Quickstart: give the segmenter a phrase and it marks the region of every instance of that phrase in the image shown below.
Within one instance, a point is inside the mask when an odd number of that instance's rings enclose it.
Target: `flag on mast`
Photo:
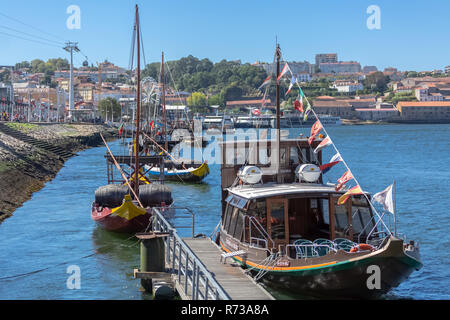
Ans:
[[[312,110],[311,106],[310,105],[308,101],[308,105],[305,112],[304,113],[304,122],[308,120],[307,119],[309,115],[309,114]]]
[[[346,171],[342,177],[337,180],[338,184],[335,189],[337,191],[338,191],[342,188],[344,184],[354,178],[353,177],[353,176],[349,169],[348,171]]]
[[[290,70],[287,63],[286,62],[283,68],[277,78],[277,82],[286,74],[288,70]]]
[[[322,142],[318,145],[314,151],[314,153],[317,153],[322,149],[332,144],[332,143],[331,139],[327,136],[326,138],[322,140]]]
[[[264,81],[260,87],[257,89],[260,89],[266,86],[270,83],[271,78],[270,74]]]
[[[342,159],[339,153],[338,153],[334,155],[329,162],[319,167],[323,174],[327,173],[331,168],[337,164],[342,161]]]
[[[393,194],[392,189],[393,191],[393,185],[390,185],[384,190],[373,195],[372,199],[377,202],[383,205],[384,209],[394,214]]]
[[[290,86],[289,84],[288,92],[287,90],[286,94],[287,96],[290,92],[293,86],[297,81],[298,80],[294,77],[296,76],[292,76]]]
[[[315,137],[322,129],[323,128],[321,123],[318,119],[313,125],[311,129],[310,139],[309,137],[308,141],[311,146],[311,144],[314,141]]]
[[[359,185],[357,185],[349,190],[343,195],[338,199],[338,204],[341,205],[345,204],[345,203],[350,196],[353,195],[362,194],[363,192]]]

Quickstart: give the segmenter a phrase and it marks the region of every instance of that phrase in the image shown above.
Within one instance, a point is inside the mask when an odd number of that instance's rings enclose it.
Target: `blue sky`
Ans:
[[[275,40],[277,36],[286,60],[314,62],[315,53],[337,53],[341,61],[357,60],[363,65],[374,65],[381,69],[391,66],[404,70],[426,70],[441,69],[450,64],[450,18],[450,0],[409,1],[401,0],[258,0],[93,0],[45,0],[3,1],[0,12],[0,65],[10,65],[20,61],[38,58],[45,60],[55,57],[68,57],[67,53],[59,48],[10,37],[6,33],[29,37],[6,28],[12,28],[58,42],[66,40],[78,41],[80,48],[92,63],[106,59],[126,68],[129,62],[134,5],[139,3],[146,58],[147,62],[159,61],[163,50],[168,60],[177,59],[190,54],[200,58],[208,58],[214,61],[240,59],[244,62],[272,61]],[[74,4],[81,8],[81,29],[70,30],[66,27],[67,7]],[[366,25],[369,14],[365,13],[369,5],[379,5],[381,12],[381,30],[369,30]],[[7,18],[3,15],[17,19],[47,33],[34,29]],[[80,65],[85,57],[79,53],[75,59],[75,65]]]

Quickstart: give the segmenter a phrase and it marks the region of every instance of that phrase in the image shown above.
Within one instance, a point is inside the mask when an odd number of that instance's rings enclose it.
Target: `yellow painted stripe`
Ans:
[[[248,261],[244,262],[253,267],[258,267],[256,268],[263,269],[277,271],[290,271],[301,270],[310,269],[336,264],[337,262],[338,261],[334,261],[327,263],[319,264],[307,266],[295,267],[269,267]],[[226,249],[223,245],[221,241],[220,240],[220,244],[223,249],[227,252],[231,252],[230,250]],[[232,258],[234,258],[242,262],[244,260],[243,259],[237,256],[236,256]]]

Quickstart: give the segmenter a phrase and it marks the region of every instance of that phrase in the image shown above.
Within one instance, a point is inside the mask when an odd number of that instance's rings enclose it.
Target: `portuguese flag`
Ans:
[[[119,130],[118,134],[121,135],[123,132],[123,123],[119,126]]]

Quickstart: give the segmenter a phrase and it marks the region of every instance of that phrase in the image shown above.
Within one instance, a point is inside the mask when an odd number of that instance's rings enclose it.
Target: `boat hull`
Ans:
[[[419,257],[418,249],[407,254],[403,244],[403,240],[392,238],[388,239],[383,247],[373,252],[348,253],[341,250],[335,254],[333,253],[318,258],[296,259],[284,257],[274,266],[265,266],[260,264],[266,254],[260,255],[266,249],[258,249],[259,253],[254,253],[252,249],[238,244],[238,242],[234,242],[222,231],[220,237],[220,246],[227,252],[239,250],[248,251],[247,257],[243,258],[238,256],[232,258],[241,264],[244,268],[248,268],[254,274],[265,274],[261,279],[268,287],[302,296],[309,296],[323,298],[358,298],[376,298],[386,293],[408,278],[414,270],[419,270],[422,266]],[[260,254],[257,260],[255,254]]]
[[[365,259],[357,263],[350,263],[346,266],[331,266],[318,273],[309,274],[306,272],[296,274],[292,273],[269,272],[262,280],[269,286],[293,293],[320,298],[322,297],[327,298],[370,299],[377,298],[385,294],[408,278],[415,268],[403,262],[398,258],[390,257],[392,258]],[[375,273],[371,266],[375,266],[379,267],[379,273],[381,280],[378,288],[375,279]]]
[[[135,217],[129,220],[113,213],[113,208],[104,207],[102,208],[97,208],[93,205],[91,212],[91,217],[97,225],[109,231],[121,233],[128,233],[130,234],[139,232],[144,231],[150,222],[151,214],[150,212]]]
[[[163,178],[167,181],[182,182],[192,182],[190,183],[201,182],[209,173],[209,165],[205,162],[193,170],[176,170],[178,171],[166,170]],[[155,179],[160,177],[159,169],[155,169],[157,170],[152,170],[148,171],[149,176]]]

